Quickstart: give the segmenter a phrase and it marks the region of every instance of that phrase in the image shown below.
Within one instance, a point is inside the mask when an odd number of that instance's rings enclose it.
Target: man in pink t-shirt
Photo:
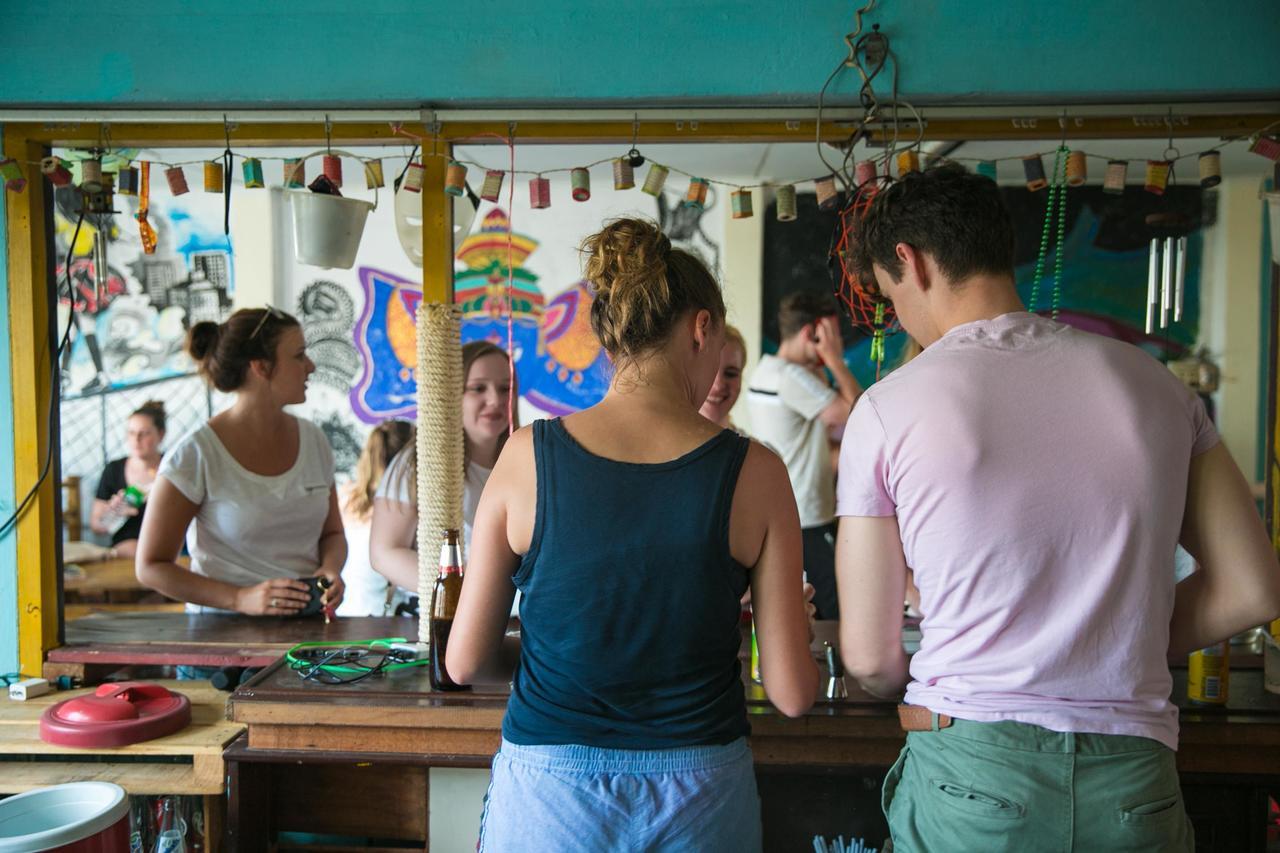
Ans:
[[[893,304],[903,326],[925,349],[919,356],[866,391],[850,416],[841,451],[837,498],[841,645],[847,667],[871,693],[905,697],[903,724],[912,734],[885,784],[885,804],[897,851],[990,849],[990,831],[1015,849],[1192,849],[1173,759],[1178,727],[1166,657],[1210,644],[1280,614],[1280,572],[1243,477],[1222,445],[1199,400],[1161,364],[1136,347],[1079,331],[1024,311],[1014,287],[1012,225],[995,183],[952,166],[910,175],[879,193],[856,233],[856,263]],[[901,645],[902,602],[909,589],[922,614],[920,651],[909,662]],[[1180,541],[1202,568],[1174,591],[1174,552]]]

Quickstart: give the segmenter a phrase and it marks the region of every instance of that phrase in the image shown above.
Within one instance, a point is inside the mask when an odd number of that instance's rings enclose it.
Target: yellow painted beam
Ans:
[[[453,275],[452,196],[443,192],[447,158],[438,156],[425,156],[422,161],[425,170],[421,196],[423,256],[423,301],[429,303],[451,304],[454,296]],[[441,154],[448,154],[451,149],[447,144],[439,149]],[[426,153],[434,150],[428,141],[422,148]]]
[[[49,406],[51,390],[50,303],[46,288],[51,274],[46,261],[46,210],[43,180],[35,166],[23,165],[29,181],[26,191],[7,195],[7,222],[12,403],[14,412],[15,496],[20,501],[39,479],[49,448]],[[39,675],[46,651],[58,645],[60,617],[57,588],[55,495],[58,473],[52,469],[17,525],[18,650],[21,672]],[[28,163],[40,160],[44,153],[44,146],[23,137],[18,129],[5,128],[5,154]]]

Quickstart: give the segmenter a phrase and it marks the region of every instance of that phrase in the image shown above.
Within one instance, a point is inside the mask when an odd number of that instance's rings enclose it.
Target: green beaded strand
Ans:
[[[1061,293],[1064,247],[1066,211],[1066,177],[1067,161],[1070,153],[1064,144],[1059,150],[1063,155],[1062,160],[1062,171],[1060,175],[1056,176],[1061,185],[1059,200],[1057,239],[1055,258],[1054,285],[1052,294],[1051,311],[1052,319],[1057,320],[1061,301]]]
[[[1056,178],[1060,167],[1061,147],[1056,154],[1052,173],[1054,180],[1049,189],[1048,197],[1040,247],[1036,267],[1029,307],[1030,313],[1035,313],[1038,306],[1040,285],[1043,275],[1045,262],[1048,252],[1048,243],[1057,193],[1057,185]]]

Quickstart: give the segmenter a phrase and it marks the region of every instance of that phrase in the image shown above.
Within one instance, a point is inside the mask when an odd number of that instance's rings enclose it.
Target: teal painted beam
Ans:
[[[11,366],[9,346],[10,334],[6,215],[6,192],[0,187],[0,399],[9,401],[8,405],[0,406],[0,523],[7,519],[15,509],[14,454],[14,433]],[[18,666],[17,576],[16,537],[11,534],[0,538],[0,674],[16,670]]]
[[[0,0],[6,48],[0,54],[0,106],[220,106],[484,104],[677,104],[812,103],[825,78],[846,53],[842,35],[852,29],[855,1],[837,0],[785,3],[766,0],[659,0],[619,5],[590,0],[501,0],[459,5],[392,0],[286,2],[254,0],[123,0],[99,6],[70,0]],[[901,62],[900,93],[918,103],[1112,101],[1280,97],[1280,18],[1274,0],[1138,0],[1122,3],[1087,0],[1071,4],[1026,0],[883,0],[863,21],[881,24]],[[856,95],[857,77],[851,70],[841,76],[834,91],[847,100]],[[75,49],[49,51],[54,44],[74,44]],[[886,93],[891,81],[884,75],[877,86]]]

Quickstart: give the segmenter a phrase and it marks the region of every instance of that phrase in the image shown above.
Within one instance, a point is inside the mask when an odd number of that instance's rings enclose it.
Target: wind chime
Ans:
[[[885,338],[894,328],[896,317],[892,306],[882,294],[874,281],[864,281],[853,266],[852,258],[857,225],[865,215],[881,186],[880,180],[891,180],[887,177],[879,179],[868,173],[864,182],[853,191],[839,216],[829,257],[836,297],[847,311],[853,327],[871,335],[870,360],[875,364],[878,379],[885,356]]]
[[[1187,216],[1176,211],[1168,210],[1147,214],[1144,222],[1154,230],[1149,246],[1149,257],[1144,329],[1147,335],[1152,335],[1156,329],[1168,329],[1171,316],[1173,322],[1180,322],[1183,314],[1184,288],[1188,235],[1191,224]],[[1174,180],[1173,165],[1180,155],[1171,140],[1161,162],[1166,168],[1159,195],[1163,196],[1165,184]],[[1202,188],[1216,185],[1212,168],[1206,169],[1205,161],[1201,159],[1200,166]]]

